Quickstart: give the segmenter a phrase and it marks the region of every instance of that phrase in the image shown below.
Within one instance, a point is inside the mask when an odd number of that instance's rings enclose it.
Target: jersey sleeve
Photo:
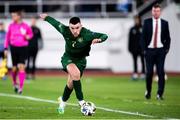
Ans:
[[[101,43],[102,42],[106,41],[108,37],[107,34],[95,32],[93,32],[89,30],[88,35],[89,33],[89,36],[93,39],[91,40],[96,39],[101,39]]]
[[[60,22],[53,18],[49,16],[48,15],[45,19],[45,21],[46,21],[51,24],[54,28],[62,34],[64,34],[64,30],[66,26]]]
[[[26,25],[27,29],[26,27],[27,31],[27,35],[28,35],[31,40],[33,36],[33,34],[32,30],[30,26]]]

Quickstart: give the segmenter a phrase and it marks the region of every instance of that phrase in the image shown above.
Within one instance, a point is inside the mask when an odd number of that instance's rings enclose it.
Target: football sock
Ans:
[[[25,71],[19,71],[18,76],[20,83],[19,91],[22,91],[24,83],[24,82],[26,75]]]
[[[16,86],[17,84],[16,78],[17,74],[17,72],[13,72],[12,70],[11,74],[13,81],[13,85]]]
[[[66,85],[64,89],[64,92],[62,97],[62,101],[64,101],[64,102],[68,100],[73,90],[74,89],[68,89],[70,88]]]
[[[81,84],[80,80],[76,81],[78,80],[73,80],[73,86],[75,90],[76,96],[79,101],[82,101],[83,100],[83,96]]]

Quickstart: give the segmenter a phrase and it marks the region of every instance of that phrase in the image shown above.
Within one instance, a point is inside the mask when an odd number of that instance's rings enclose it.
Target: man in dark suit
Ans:
[[[132,76],[132,80],[136,80],[138,77],[138,68],[137,70],[138,66],[138,58],[139,56],[141,60],[142,70],[140,77],[141,79],[145,79],[145,69],[144,60],[144,56],[141,51],[140,45],[140,41],[142,33],[142,26],[141,21],[139,16],[136,16],[134,17],[135,25],[130,29],[129,34],[128,49],[131,54],[132,54],[133,60],[134,70]]]
[[[159,79],[158,84],[157,99],[159,100],[163,100],[163,96],[165,85],[165,80],[164,75],[165,77],[164,66],[166,54],[169,52],[171,38],[170,37],[168,22],[160,18],[161,10],[161,8],[159,4],[155,4],[152,9],[152,16],[154,17],[144,20],[143,30],[141,42],[141,46],[143,51],[145,55],[146,65],[147,72],[146,73],[146,90],[145,97],[146,99],[150,99],[151,97],[152,79],[153,75],[153,68],[155,64],[156,66],[157,74]]]

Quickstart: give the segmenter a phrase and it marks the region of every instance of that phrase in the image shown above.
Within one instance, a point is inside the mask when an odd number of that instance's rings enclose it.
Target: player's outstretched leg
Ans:
[[[67,68],[69,74],[73,82],[73,87],[75,91],[77,99],[79,100],[79,104],[82,106],[84,103],[83,95],[81,83],[80,79],[81,75],[80,71],[76,65],[72,63],[68,65]]]
[[[64,114],[64,110],[66,105],[66,102],[69,98],[73,90],[73,85],[72,80],[70,75],[68,75],[67,85],[65,86],[64,91],[62,97],[60,97],[58,98],[59,104],[58,110],[57,108],[59,114]]]
[[[63,96],[58,98],[59,104],[58,110],[57,108],[59,114],[64,114],[64,110],[66,105],[66,102],[69,98],[73,90],[73,88],[70,89],[68,86],[67,84],[64,89]]]
[[[59,106],[57,110],[59,114],[64,114],[64,109],[66,105],[66,102],[62,100],[62,97],[61,96],[58,98]]]

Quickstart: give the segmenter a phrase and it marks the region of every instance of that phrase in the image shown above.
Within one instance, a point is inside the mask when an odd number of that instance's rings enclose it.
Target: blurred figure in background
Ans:
[[[6,34],[5,29],[4,23],[2,22],[0,22],[0,79],[1,77],[4,81],[6,79],[6,75],[8,70],[7,69],[7,60],[5,55],[4,57],[4,43]]]
[[[41,33],[40,29],[36,26],[37,18],[35,17],[34,16],[31,20],[31,27],[33,32],[33,36],[31,40],[29,41],[28,50],[27,69],[26,67],[27,75],[27,79],[35,79],[36,65],[36,59],[38,52],[39,49],[40,51],[43,47],[43,42]]]
[[[24,83],[25,77],[26,79],[25,65],[25,61],[27,57],[27,50],[28,42],[32,37],[33,35],[31,27],[24,22],[22,20],[22,15],[21,11],[13,11],[11,14],[13,22],[9,25],[8,30],[6,36],[5,44],[4,45],[5,49],[4,53],[6,57],[8,52],[8,48],[10,45],[10,49],[12,61],[13,68],[12,66],[12,73],[11,73],[13,81],[14,91],[19,94],[21,94],[23,89]],[[16,80],[16,79],[17,75],[19,79],[19,87]]]
[[[0,59],[4,58],[4,43],[6,34],[5,29],[4,23],[2,22],[0,22]]]
[[[141,67],[142,65],[140,77],[141,79],[145,79],[145,71],[144,56],[142,52],[140,51],[142,51],[140,45],[140,41],[142,33],[142,28],[141,21],[139,17],[140,16],[135,16],[134,19],[135,24],[130,30],[129,34],[129,38],[128,49],[132,56],[133,60],[133,64],[134,68],[133,66],[134,71],[133,69],[132,79],[134,80],[138,79],[138,57],[140,57],[141,61]]]

